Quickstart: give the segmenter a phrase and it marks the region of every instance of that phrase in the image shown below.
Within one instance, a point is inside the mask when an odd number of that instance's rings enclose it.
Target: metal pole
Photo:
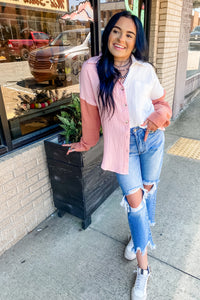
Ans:
[[[100,23],[100,0],[91,0],[91,3],[93,8],[94,20],[92,28],[93,26],[94,49],[94,56],[99,55],[100,50],[101,46],[100,44],[101,38],[100,32],[101,28]]]
[[[4,145],[7,146],[9,151],[12,150],[12,142],[9,127],[7,118],[5,108],[1,86],[0,87],[0,119],[2,127],[2,135],[1,139],[2,139]]]

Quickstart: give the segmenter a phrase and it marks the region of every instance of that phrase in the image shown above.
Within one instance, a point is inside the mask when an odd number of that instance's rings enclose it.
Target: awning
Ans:
[[[73,13],[68,13],[61,17],[61,19],[66,20],[77,20],[82,22],[93,21],[93,10],[91,6],[90,2],[83,2],[85,3],[80,3],[77,10],[72,12]]]

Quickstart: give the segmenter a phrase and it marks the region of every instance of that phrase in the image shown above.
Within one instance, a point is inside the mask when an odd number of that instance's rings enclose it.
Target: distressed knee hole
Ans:
[[[144,187],[148,192],[152,189],[154,185],[144,185]]]
[[[145,201],[144,198],[144,196],[140,204],[135,208],[131,207],[127,199],[126,200],[126,196],[124,196],[121,201],[120,204],[123,208],[124,207],[126,213],[131,212],[136,212],[140,210],[140,208],[141,210],[143,206]]]
[[[136,188],[138,189],[134,189],[129,192],[134,192],[128,195],[128,196],[134,194],[140,190],[141,192],[141,199],[138,199],[138,201],[137,205],[134,205],[134,207],[131,206],[128,201],[127,196],[126,196],[124,195],[121,201],[120,205],[123,207],[124,207],[126,213],[129,212],[136,212],[142,209],[145,203],[146,203],[145,198],[145,190],[140,188]]]
[[[136,188],[138,189],[135,189],[131,191],[130,191],[128,195],[126,195],[126,199],[131,208],[135,208],[134,209],[138,208],[142,201],[143,197],[143,192],[141,188]]]
[[[137,193],[140,189],[141,188],[137,188],[130,190],[128,195],[125,196],[127,196]]]
[[[144,185],[145,192],[151,194],[153,194],[157,188],[157,187],[156,183],[149,184],[145,184],[144,182],[143,186]]]
[[[142,200],[138,206],[136,207],[131,207],[130,205],[130,211],[133,212],[137,212],[141,210],[143,208],[144,204],[144,200],[142,198]]]

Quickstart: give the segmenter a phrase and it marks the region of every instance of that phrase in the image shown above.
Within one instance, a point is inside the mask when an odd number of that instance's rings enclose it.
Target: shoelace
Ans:
[[[148,278],[150,275],[150,273],[146,274],[148,275],[141,274],[136,270],[133,272],[138,274],[137,275],[137,276],[135,284],[135,289],[144,290],[145,290],[146,285]]]

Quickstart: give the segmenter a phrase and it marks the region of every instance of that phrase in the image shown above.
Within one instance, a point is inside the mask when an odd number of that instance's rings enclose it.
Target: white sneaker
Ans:
[[[132,249],[134,245],[133,246],[133,242],[132,238],[131,238],[125,249],[124,256],[127,260],[131,260],[130,261],[135,259],[136,257],[136,255]]]
[[[150,274],[149,268],[146,270],[140,269],[142,268],[137,267],[137,276],[134,287],[132,289],[131,296],[131,300],[146,300],[147,296],[146,290],[147,286],[147,282]]]

